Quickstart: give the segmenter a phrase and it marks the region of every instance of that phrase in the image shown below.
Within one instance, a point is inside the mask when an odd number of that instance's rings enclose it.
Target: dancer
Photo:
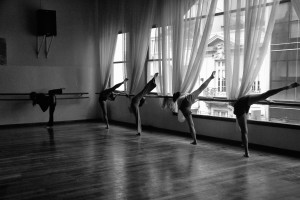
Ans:
[[[158,75],[158,73],[156,73],[152,79],[147,83],[143,90],[136,95],[132,98],[131,105],[130,107],[133,112],[135,116],[137,128],[137,133],[136,135],[140,136],[142,132],[141,121],[139,107],[140,107],[144,104],[145,100],[145,98],[144,96],[150,93],[156,86],[155,79]]]
[[[101,92],[99,98],[99,103],[103,113],[104,118],[106,125],[106,129],[109,129],[109,126],[107,112],[107,105],[106,100],[114,101],[117,95],[117,93],[123,93],[114,91],[121,86],[123,84],[128,81],[128,78],[125,78],[123,82],[117,84],[111,88],[106,89]]]
[[[180,113],[181,111],[183,115],[186,119],[193,139],[194,140],[190,143],[194,145],[196,145],[197,144],[196,133],[193,122],[191,108],[192,104],[196,102],[197,98],[202,91],[207,87],[211,80],[215,78],[215,71],[213,71],[210,77],[196,90],[189,94],[182,94],[179,92],[174,93],[173,96],[173,102],[176,102],[177,100],[178,111],[178,115],[182,114]]]
[[[239,98],[233,105],[234,109],[234,113],[236,116],[237,121],[240,128],[241,133],[241,137],[243,144],[245,152],[244,157],[249,157],[248,142],[248,134],[247,119],[250,106],[260,101],[266,100],[268,98],[282,91],[298,87],[300,84],[296,82],[287,86],[276,89],[273,89],[261,94],[259,94],[247,95]]]
[[[49,106],[49,120],[46,128],[51,128],[53,127],[54,117],[54,113],[56,105],[56,94],[62,94],[62,90],[65,88],[62,88],[58,89],[49,90],[47,95],[46,95],[42,93],[31,92],[30,94],[30,98],[32,101],[33,106],[35,106],[37,104],[39,105],[43,112],[45,112],[48,108]]]

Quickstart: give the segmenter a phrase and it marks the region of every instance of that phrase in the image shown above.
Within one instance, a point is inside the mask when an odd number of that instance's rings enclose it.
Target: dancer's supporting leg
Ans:
[[[268,98],[280,92],[285,90],[294,88],[300,86],[300,84],[295,82],[287,86],[275,89],[268,90],[267,92],[261,94],[249,95],[248,98],[248,106],[250,106],[260,101],[266,100]],[[245,157],[249,157],[248,142],[248,130],[247,123],[248,113],[245,113],[241,115],[236,117],[240,128],[242,141],[243,143],[245,153],[244,155]]]
[[[238,118],[236,118],[240,128],[241,133],[241,137],[244,148],[245,153],[244,155],[245,157],[249,157],[248,142],[248,135],[247,118],[247,113],[242,114],[244,115],[238,116],[236,117]]]
[[[208,85],[213,78],[214,80],[215,74],[217,72],[213,71],[210,77],[196,90],[189,95],[188,94],[182,102],[179,108],[183,114],[187,121],[193,140],[191,143],[191,144],[195,145],[197,144],[196,133],[194,126],[194,121],[193,123],[191,108],[192,104],[196,101],[197,98],[200,94]]]
[[[58,94],[62,94],[63,89],[64,89],[66,88],[62,88],[58,89],[53,89],[48,91],[49,105],[49,120],[47,124],[47,128],[52,128],[54,121],[54,113],[56,105],[56,96],[54,95]]]
[[[52,128],[54,123],[54,113],[56,105],[56,99],[55,95],[52,95],[48,97],[50,98],[49,101],[50,101],[49,108],[49,120],[47,124],[47,128]]]
[[[132,103],[131,106],[131,108],[135,117],[136,125],[137,129],[137,133],[136,135],[140,136],[142,131],[141,122],[139,107],[139,103],[135,102],[137,103]]]
[[[193,141],[189,144],[197,145],[196,130],[195,132],[194,123],[192,118],[192,114],[190,113],[184,112],[183,114],[187,121],[190,131],[191,135],[193,139]]]
[[[109,129],[109,126],[107,112],[107,102],[105,101],[99,100],[99,103],[102,110],[103,115],[106,125],[106,129]]]
[[[132,111],[133,111],[135,118],[137,129],[137,133],[136,135],[140,136],[142,131],[141,121],[139,107],[141,107],[143,105],[143,101],[141,104],[141,100],[145,97],[144,96],[150,93],[156,86],[155,80],[158,75],[158,73],[156,73],[152,79],[148,82],[141,92],[134,96],[131,102],[131,106],[130,106]]]

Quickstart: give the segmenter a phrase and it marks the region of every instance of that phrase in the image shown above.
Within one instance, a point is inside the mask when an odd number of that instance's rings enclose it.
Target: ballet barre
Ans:
[[[90,93],[84,92],[79,92],[77,93],[69,93],[55,94],[55,96],[77,96],[75,97],[59,97],[56,99],[63,99],[61,100],[70,99],[86,99],[90,97],[88,97],[82,96]],[[24,101],[31,100],[30,98],[0,98],[0,101]],[[25,96],[30,95],[30,93],[0,93],[0,96]],[[41,93],[47,95],[49,94],[47,93]]]
[[[268,105],[275,106],[289,106],[300,107],[300,102],[285,101],[281,101],[275,100],[270,101],[264,100],[266,101],[261,101],[254,104]],[[200,101],[211,101],[216,102],[233,103],[237,101],[235,100],[231,100],[223,98],[217,97],[207,97],[199,96],[197,99]],[[166,98],[171,99],[174,97],[165,95],[159,95],[151,94],[144,97],[149,98]],[[126,96],[127,95],[121,94],[118,95],[122,96]],[[134,96],[132,94],[128,96]]]

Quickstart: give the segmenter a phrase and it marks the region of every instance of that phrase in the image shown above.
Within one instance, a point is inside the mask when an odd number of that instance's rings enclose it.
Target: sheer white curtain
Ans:
[[[217,0],[188,0],[184,1],[180,0],[166,0],[160,7],[158,27],[161,27],[161,44],[159,49],[162,60],[162,68],[164,76],[167,76],[166,73],[171,74],[169,81],[171,85],[171,93],[179,91],[182,92],[191,92],[198,78],[201,67],[206,50],[207,44],[213,21],[216,8]],[[167,92],[167,89],[161,88],[163,94]],[[162,87],[167,85],[165,84],[161,84]]]
[[[156,0],[128,0],[126,2],[124,15],[125,21],[125,29],[129,34],[129,40],[127,54],[127,74],[129,78],[129,84],[127,90],[133,94],[137,93],[138,86],[144,67],[149,44],[150,33],[153,22],[155,12]]]
[[[298,0],[292,0],[291,3],[292,1],[293,8],[294,8],[296,12],[298,17],[300,18],[300,1]]]
[[[224,29],[225,51],[226,81],[226,87],[227,97],[230,99],[236,99],[247,94],[250,90],[252,85],[256,78],[260,70],[269,46],[270,41],[275,21],[275,16],[280,0],[224,0]]]
[[[99,53],[100,75],[100,91],[104,90],[107,87],[111,73],[112,66],[118,33],[120,29],[120,15],[122,7],[118,4],[116,0],[104,0],[99,2],[99,24],[98,28],[99,34]],[[111,12],[107,12],[108,9]]]

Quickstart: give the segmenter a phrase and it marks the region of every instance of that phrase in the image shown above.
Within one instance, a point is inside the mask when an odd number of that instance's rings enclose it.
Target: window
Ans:
[[[266,58],[260,71],[251,88],[250,94],[258,94],[274,88],[282,87],[296,81],[299,82],[300,74],[300,25],[298,17],[292,7],[291,2],[286,2],[279,5],[279,9],[271,39],[270,49],[267,54]],[[226,73],[223,43],[224,39],[223,26],[223,14],[216,14],[212,28],[211,35],[209,40],[206,55],[200,75],[199,85],[206,79],[214,69],[216,72],[216,77],[201,95],[209,97],[226,97]],[[257,104],[250,107],[249,118],[253,120],[270,121],[286,123],[300,124],[300,109],[296,107],[286,106],[275,106],[261,105]],[[233,113],[233,108],[228,103],[220,102],[199,101],[194,104],[192,108],[193,113],[195,114],[231,117],[236,117]],[[293,89],[281,92],[271,98],[275,100],[300,102],[300,87]]]
[[[254,82],[251,88],[251,93],[261,93],[260,84],[260,78],[258,77]]]
[[[172,57],[171,40],[170,42],[171,35],[171,31],[170,27],[167,27],[163,29],[161,28],[152,28],[151,31],[149,47],[148,53],[147,68],[147,82],[152,79],[155,73],[159,73],[159,76],[162,76],[165,81],[163,81],[165,82],[158,85],[163,84],[162,87],[164,87],[164,91],[169,94],[170,94],[171,88],[171,83]],[[165,59],[162,59],[162,41],[165,41],[165,48],[169,50],[165,51],[166,55],[164,55]],[[158,86],[151,91],[153,92],[160,92],[160,87]],[[164,69],[163,66],[163,62],[164,64]],[[164,40],[163,39],[164,36]]]
[[[215,61],[216,65],[215,69],[216,68],[217,69],[216,73],[216,77],[218,82],[217,86],[217,90],[219,94],[216,96],[224,96],[225,98],[226,94],[226,87],[225,70],[225,66],[224,61],[217,60],[219,61]]]
[[[126,77],[126,35],[125,33],[121,33],[119,34],[118,34],[115,52],[114,56],[112,73],[111,80],[110,79],[111,86],[113,86],[123,81]],[[118,88],[118,90],[123,91],[125,90],[126,84],[124,84]]]
[[[214,116],[223,117],[228,117],[228,111],[226,110],[214,110],[213,113]]]
[[[151,31],[150,41],[148,54],[148,58],[147,77],[147,82],[151,80],[153,77],[155,73],[159,73],[161,72],[160,68],[162,64],[162,60],[161,57],[158,52],[160,42],[158,41],[162,38],[159,37],[159,28],[152,28]],[[152,92],[157,92],[157,87],[153,89]]]
[[[299,82],[300,72],[300,25],[299,20],[290,2],[285,2],[279,5],[280,12],[278,12],[273,32],[271,38],[270,46],[260,72],[256,78],[250,90],[250,94],[258,94],[274,88],[285,86],[295,81]],[[203,92],[200,96],[226,98],[226,71],[224,51],[224,23],[222,11],[223,11],[222,5],[223,0],[218,0],[217,12],[221,12],[215,16],[207,49],[200,74],[194,89],[198,88],[210,75],[212,71],[216,71],[216,77]],[[152,28],[148,55],[147,80],[148,82],[153,76],[157,72],[164,76],[163,79],[168,84],[168,91],[170,91],[172,67],[172,58],[171,39],[167,41],[169,42],[166,52],[170,55],[164,61],[161,54],[162,34],[164,30],[166,37],[171,37],[171,27],[163,28]],[[271,106],[258,104],[250,106],[249,119],[256,120],[300,124],[300,109],[289,106]],[[233,111],[233,107],[224,102],[208,101],[199,101],[192,105],[192,114],[210,115],[214,116],[235,118]],[[300,102],[300,87],[285,91],[273,96],[273,100],[290,101]],[[162,62],[169,62],[166,69],[162,69]],[[241,26],[245,27],[245,21],[241,20]],[[242,45],[240,50],[244,51]],[[190,47],[186,47],[188,52]],[[242,11],[242,15],[246,13]],[[243,36],[243,29],[241,32]]]
[[[299,51],[300,47],[299,32],[299,20],[290,2],[285,4],[281,5],[281,15],[279,15],[277,20],[275,24],[274,30],[272,35],[271,54],[271,80],[270,87],[273,88],[281,87],[297,81],[300,76],[300,65],[299,61],[300,57]],[[282,92],[272,97],[272,99],[277,100],[300,101],[300,91],[298,87],[297,89],[293,89]]]

